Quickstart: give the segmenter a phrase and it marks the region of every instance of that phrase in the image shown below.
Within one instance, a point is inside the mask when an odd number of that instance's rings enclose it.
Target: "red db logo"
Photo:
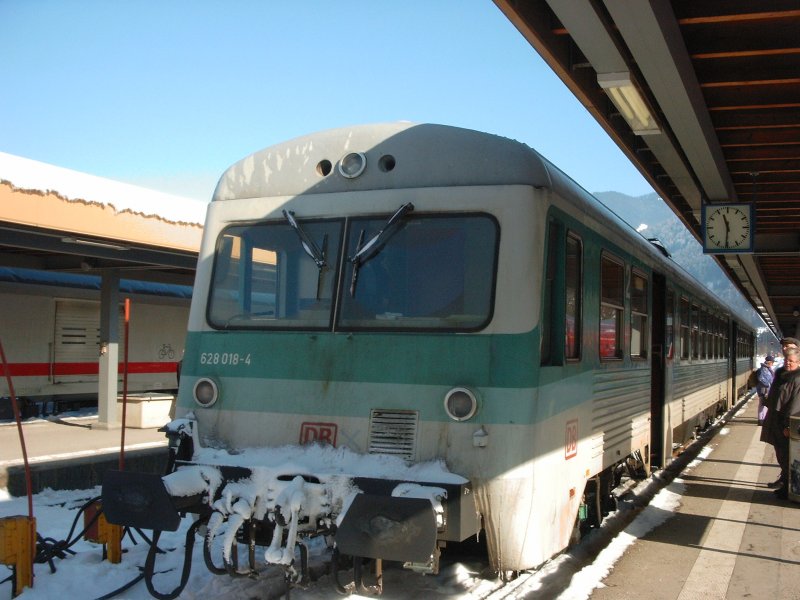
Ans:
[[[578,449],[578,420],[577,419],[566,422],[565,439],[565,459],[567,460],[577,455]]]
[[[299,444],[305,444],[317,442],[329,444],[336,447],[337,425],[332,423],[322,423],[304,422],[301,426]]]

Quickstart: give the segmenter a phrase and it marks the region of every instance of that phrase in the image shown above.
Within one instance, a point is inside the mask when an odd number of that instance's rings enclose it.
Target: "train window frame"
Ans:
[[[631,271],[630,296],[631,315],[629,329],[631,360],[646,360],[648,356],[649,330],[650,318],[649,309],[649,299],[650,283],[648,275],[643,271],[633,267]],[[641,281],[643,289],[637,290],[637,281]],[[634,326],[638,322],[638,331]]]
[[[723,315],[721,325],[721,358],[728,360],[729,356],[729,350],[728,346],[729,340],[729,319],[727,315]]]
[[[547,231],[544,279],[542,289],[542,301],[540,325],[540,365],[545,366],[559,366],[580,361],[583,354],[583,301],[584,277],[584,250],[583,241],[579,233],[567,228],[559,219],[552,219],[548,222]],[[575,268],[569,269],[571,263]]]
[[[699,348],[699,315],[700,307],[697,302],[690,302],[690,309],[691,313],[690,320],[690,338],[691,356],[692,360],[699,360],[700,355]]]
[[[558,220],[549,220],[547,227],[547,237],[545,245],[546,250],[544,276],[542,284],[542,299],[540,337],[540,364],[544,366],[553,365],[557,360],[558,351],[555,347],[556,334],[555,330],[556,324],[554,313],[556,306],[557,280],[561,234],[563,226]]]
[[[666,359],[674,359],[675,331],[675,324],[676,320],[675,311],[676,307],[675,302],[675,293],[673,289],[668,287],[666,290],[665,307],[665,341],[666,351],[665,355]]]
[[[698,329],[699,357],[701,360],[705,360],[709,358],[708,353],[708,311],[702,304],[699,308],[699,316]]]
[[[681,360],[689,360],[691,355],[690,345],[691,317],[691,312],[690,308],[691,304],[689,298],[685,296],[681,296],[679,306],[679,317],[680,335],[681,347],[680,356]]]
[[[497,218],[490,213],[482,211],[463,211],[422,213],[415,211],[403,219],[392,241],[400,240],[401,232],[410,224],[425,221],[467,219],[482,219],[488,223],[494,234],[491,255],[486,262],[488,269],[484,279],[468,270],[471,278],[488,282],[484,288],[486,305],[480,321],[465,324],[454,318],[442,317],[443,325],[434,322],[433,317],[404,317],[390,312],[369,314],[362,311],[361,319],[354,311],[357,307],[356,302],[350,299],[354,262],[348,258],[354,255],[364,222],[374,222],[375,227],[383,227],[390,214],[359,214],[347,216],[343,242],[343,265],[340,276],[340,283],[336,299],[336,312],[333,323],[333,330],[338,332],[445,333],[473,333],[485,329],[493,319],[496,301],[501,229]],[[388,257],[386,248],[390,248],[391,241],[368,262],[360,264],[357,277],[359,282],[356,292],[363,287],[362,279],[369,269]],[[453,264],[439,260],[442,265]],[[367,234],[372,233],[371,227]]]
[[[303,260],[303,270],[313,273],[317,267],[304,251],[296,233],[285,219],[276,219],[253,221],[243,221],[229,224],[217,234],[205,310],[205,319],[209,326],[216,330],[279,331],[329,331],[332,326],[336,291],[340,277],[341,253],[345,230],[345,218],[312,218],[301,222],[305,231],[316,227],[327,228],[337,239],[328,241],[327,247],[331,256],[324,279],[317,279],[317,296],[322,286],[330,292],[325,298],[316,297],[322,308],[315,311],[313,307],[301,306],[304,297],[300,295],[300,283],[297,283],[296,297],[292,297],[297,303],[298,318],[288,318],[280,299],[287,293],[292,282],[285,271],[280,269],[280,262],[289,260],[286,247],[290,247],[297,260]],[[252,296],[258,292],[253,289],[252,271],[254,259],[252,250],[239,232],[255,231],[262,229],[277,228],[286,239],[286,246],[279,249],[277,243],[274,248],[258,247],[260,252],[274,252],[273,277],[274,308],[271,315],[252,311]],[[218,292],[232,296],[228,300],[239,304],[239,311],[229,315],[218,311],[216,305]],[[226,258],[223,252],[226,236],[235,245],[234,237],[239,240],[238,257],[232,249]],[[234,288],[216,285],[220,276],[238,279]],[[237,260],[236,273],[228,271],[232,260]],[[306,301],[311,302],[310,296]]]
[[[567,361],[580,361],[582,357],[582,335],[584,275],[583,260],[584,255],[583,240],[575,231],[568,230],[565,242],[565,286],[564,309],[564,356]],[[570,243],[574,243],[575,255],[574,285],[572,289],[574,289],[574,310],[570,314],[570,279],[569,275],[570,253]],[[573,342],[572,347],[569,342],[570,329],[571,329]],[[568,321],[571,315],[573,327],[571,328]]]
[[[597,351],[601,361],[621,361],[624,357],[624,344],[623,335],[625,304],[625,282],[627,270],[624,260],[604,250],[600,257],[600,276],[598,338],[599,346]],[[608,321],[612,321],[614,330],[614,354],[604,354],[603,334],[604,323]],[[606,267],[614,269],[618,274],[613,280],[619,282],[610,289],[604,284],[612,279],[606,275]]]

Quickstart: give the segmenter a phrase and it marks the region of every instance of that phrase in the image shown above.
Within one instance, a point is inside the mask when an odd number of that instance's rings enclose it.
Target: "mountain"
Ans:
[[[703,253],[702,246],[660,197],[655,193],[634,197],[616,192],[603,192],[594,194],[601,202],[642,234],[646,238],[658,238],[671,255],[673,260],[703,284],[716,296],[733,307],[737,314],[746,319],[753,328],[762,329],[766,327],[763,321],[749,302],[733,284],[722,269],[711,256]]]

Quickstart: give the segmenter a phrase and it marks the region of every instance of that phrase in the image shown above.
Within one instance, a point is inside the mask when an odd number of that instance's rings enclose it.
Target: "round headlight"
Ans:
[[[362,174],[366,167],[366,157],[363,153],[357,152],[350,153],[343,157],[339,163],[338,168],[342,176],[349,179],[356,178]]]
[[[464,421],[469,419],[474,416],[477,411],[478,405],[477,399],[474,393],[466,388],[458,387],[449,391],[446,395],[444,401],[444,408],[450,418],[457,421]]]
[[[217,385],[213,380],[206,378],[201,378],[194,384],[193,395],[195,402],[200,406],[206,408],[211,406],[218,400],[219,394]]]

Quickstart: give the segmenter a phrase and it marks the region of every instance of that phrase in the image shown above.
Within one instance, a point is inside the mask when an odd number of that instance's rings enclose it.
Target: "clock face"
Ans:
[[[705,215],[705,245],[707,250],[720,250],[747,251],[751,249],[751,213],[748,206],[722,205],[718,207],[707,205]]]

